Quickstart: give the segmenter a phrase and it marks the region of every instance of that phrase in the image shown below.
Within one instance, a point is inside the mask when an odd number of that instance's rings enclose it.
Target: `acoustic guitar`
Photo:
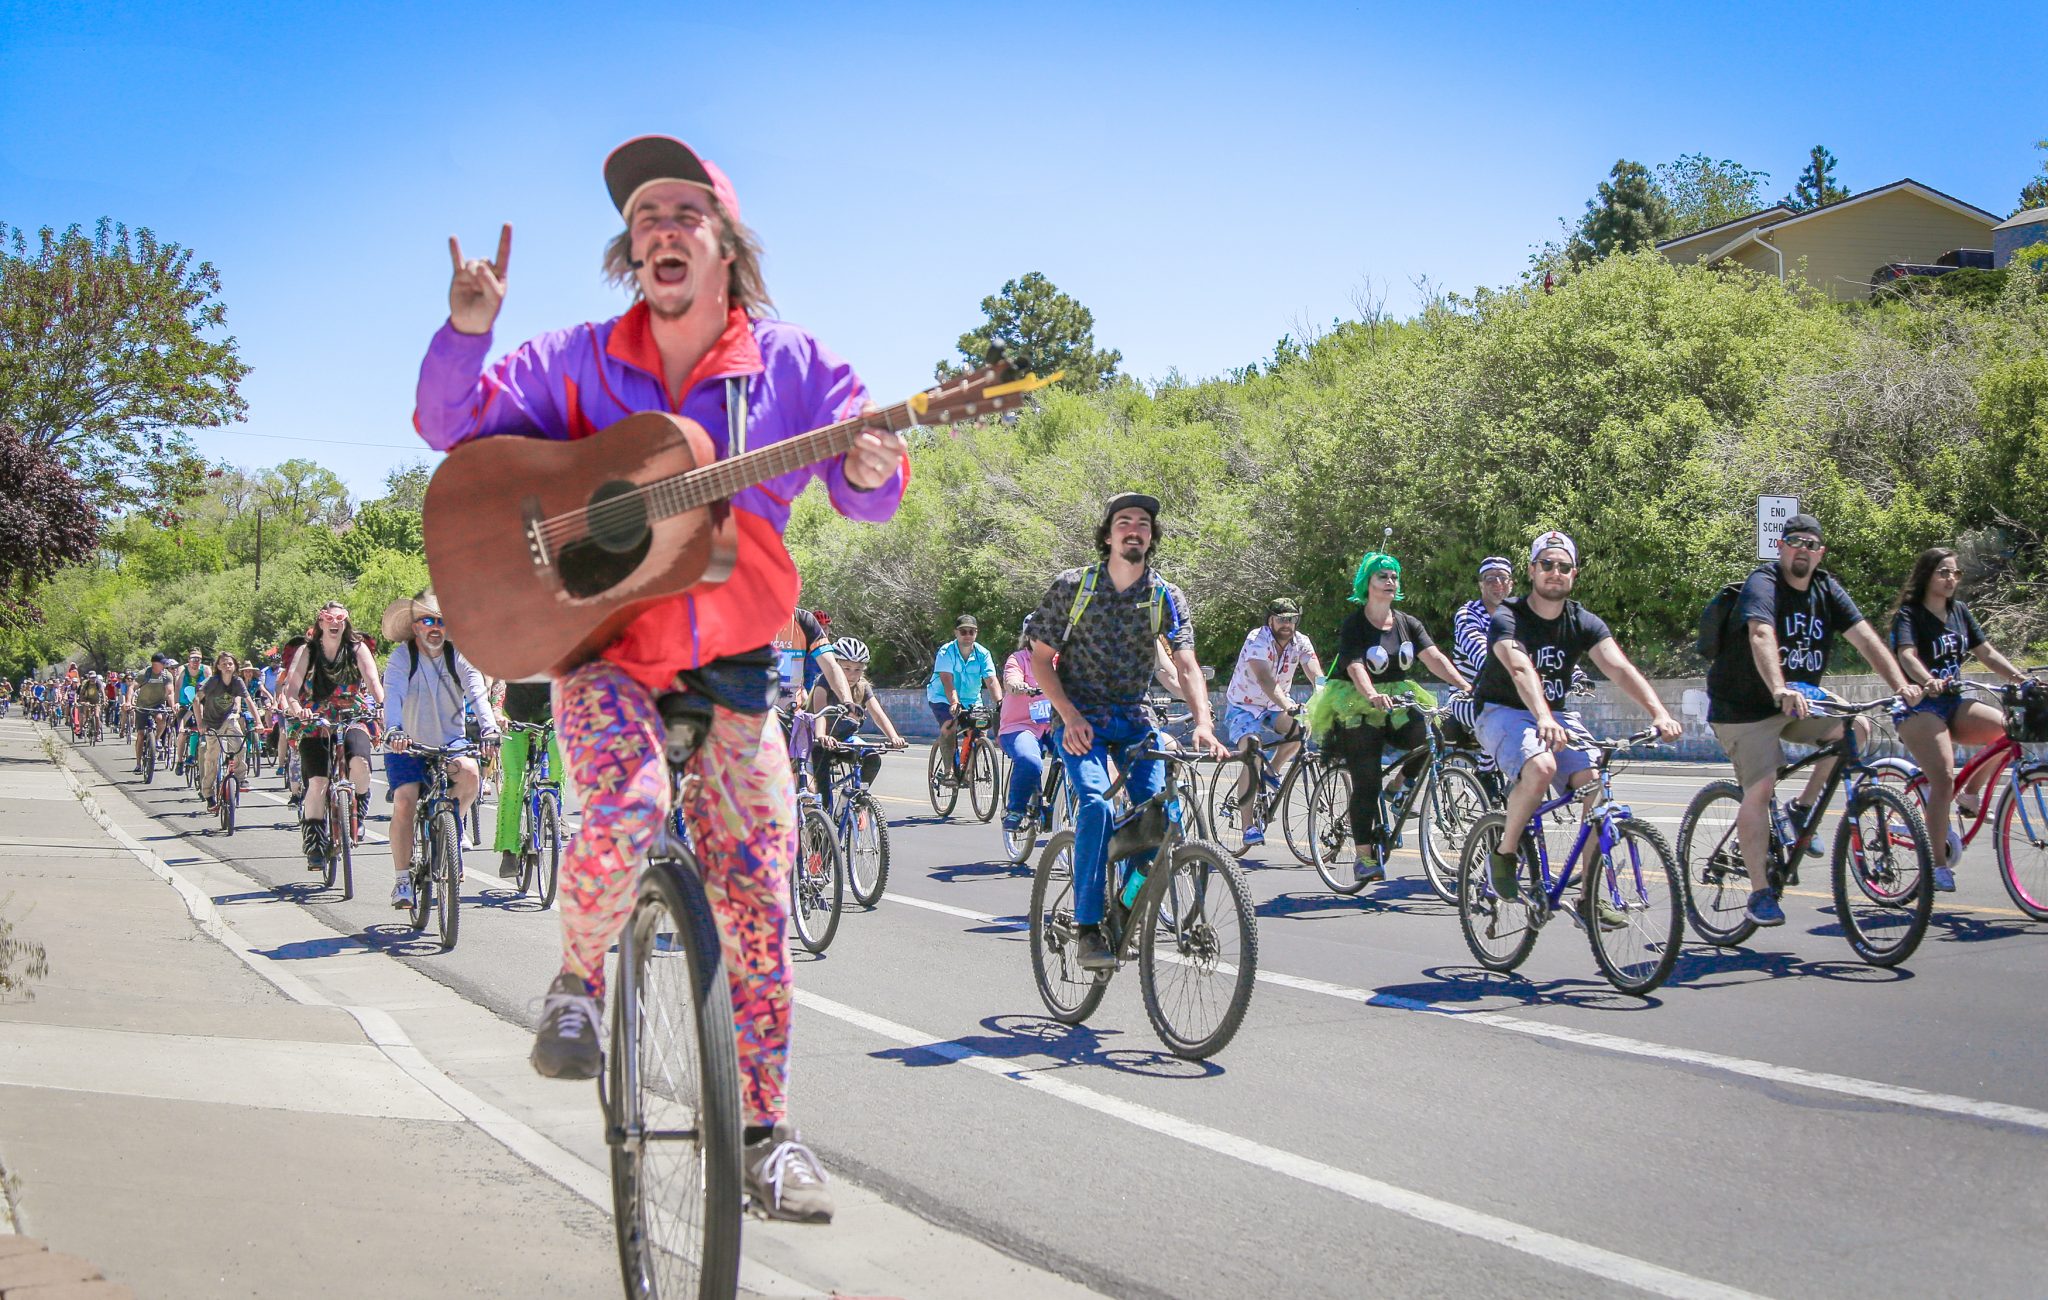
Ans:
[[[898,432],[1000,413],[1062,376],[1015,375],[1008,362],[992,351],[990,365],[893,405],[720,461],[704,429],[689,418],[663,412],[636,413],[585,439],[570,441],[508,436],[472,440],[455,447],[435,471],[425,494],[423,528],[427,559],[449,635],[482,673],[514,681],[560,675],[600,653],[647,607],[695,587],[723,583],[735,565],[735,531],[728,502],[737,492],[849,451],[863,428],[882,427]]]

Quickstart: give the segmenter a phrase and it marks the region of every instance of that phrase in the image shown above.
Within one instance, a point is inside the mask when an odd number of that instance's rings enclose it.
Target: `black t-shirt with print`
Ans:
[[[1962,678],[1965,656],[1986,640],[1977,622],[1964,603],[1950,600],[1946,618],[1938,618],[1921,603],[1914,602],[1901,607],[1893,616],[1889,639],[1893,651],[1909,647],[1914,649],[1923,666],[1937,679],[1954,680]]]
[[[1565,601],[1557,619],[1545,619],[1530,607],[1525,596],[1504,601],[1492,614],[1487,637],[1489,649],[1500,641],[1516,641],[1530,657],[1541,680],[1546,703],[1554,708],[1567,698],[1580,657],[1601,642],[1612,638],[1608,624],[1575,601]],[[1526,708],[1500,655],[1489,652],[1473,692],[1482,707],[1495,704],[1517,708]]]
[[[1737,602],[1737,631],[1726,638],[1708,673],[1709,722],[1738,724],[1760,721],[1779,711],[1778,703],[1765,688],[1749,645],[1748,624],[1761,622],[1775,627],[1782,674],[1786,681],[1817,685],[1825,672],[1836,635],[1865,619],[1844,586],[1825,571],[1816,572],[1805,591],[1794,588],[1774,566],[1755,570],[1746,581]]]
[[[1419,619],[1399,610],[1393,611],[1392,625],[1385,629],[1373,626],[1362,608],[1351,612],[1340,626],[1332,676],[1348,678],[1349,665],[1360,662],[1376,685],[1383,685],[1396,681],[1420,678],[1419,654],[1435,644]]]

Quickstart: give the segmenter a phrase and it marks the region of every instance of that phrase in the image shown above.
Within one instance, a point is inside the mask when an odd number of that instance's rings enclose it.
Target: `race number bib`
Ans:
[[[1035,723],[1045,723],[1051,721],[1053,714],[1053,708],[1049,700],[1039,697],[1031,702],[1029,708],[1030,719]]]

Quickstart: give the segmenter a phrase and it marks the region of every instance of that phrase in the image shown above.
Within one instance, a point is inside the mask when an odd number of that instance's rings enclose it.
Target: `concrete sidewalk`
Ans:
[[[530,1035],[404,963],[375,952],[155,822],[56,740],[46,755],[47,731],[0,719],[0,895],[21,934],[46,946],[50,970],[29,1000],[0,1001],[0,1166],[14,1182],[13,1227],[149,1296],[480,1295],[616,1296],[621,1288],[609,1212],[609,1182],[594,1089],[538,1079],[524,1063]],[[920,1219],[840,1179],[840,1220],[830,1229],[749,1222],[742,1294],[783,1297],[829,1294],[1081,1296],[1085,1290]]]

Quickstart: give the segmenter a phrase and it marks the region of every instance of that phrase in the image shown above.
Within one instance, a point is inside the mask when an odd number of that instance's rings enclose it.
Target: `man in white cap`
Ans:
[[[1652,724],[1664,739],[1675,739],[1682,731],[1646,679],[1622,651],[1605,622],[1570,598],[1578,568],[1576,546],[1570,537],[1554,529],[1536,538],[1529,549],[1529,595],[1504,600],[1491,616],[1487,655],[1473,693],[1479,705],[1478,734],[1482,747],[1512,786],[1507,800],[1505,830],[1490,863],[1494,891],[1505,899],[1519,896],[1517,857],[1526,825],[1553,788],[1561,792],[1593,781],[1591,753],[1572,745],[1589,745],[1591,739],[1575,712],[1563,709],[1581,656],[1586,657],[1651,714]]]
[[[385,610],[380,631],[395,646],[384,667],[385,773],[393,799],[389,836],[396,876],[391,899],[393,908],[409,909],[415,901],[410,869],[414,844],[414,815],[426,775],[425,762],[406,752],[413,742],[440,749],[466,741],[464,703],[474,710],[485,741],[495,740],[499,730],[483,677],[447,639],[440,609],[430,590],[417,597],[395,601]],[[480,784],[479,769],[473,756],[445,760],[465,820],[472,815]]]

